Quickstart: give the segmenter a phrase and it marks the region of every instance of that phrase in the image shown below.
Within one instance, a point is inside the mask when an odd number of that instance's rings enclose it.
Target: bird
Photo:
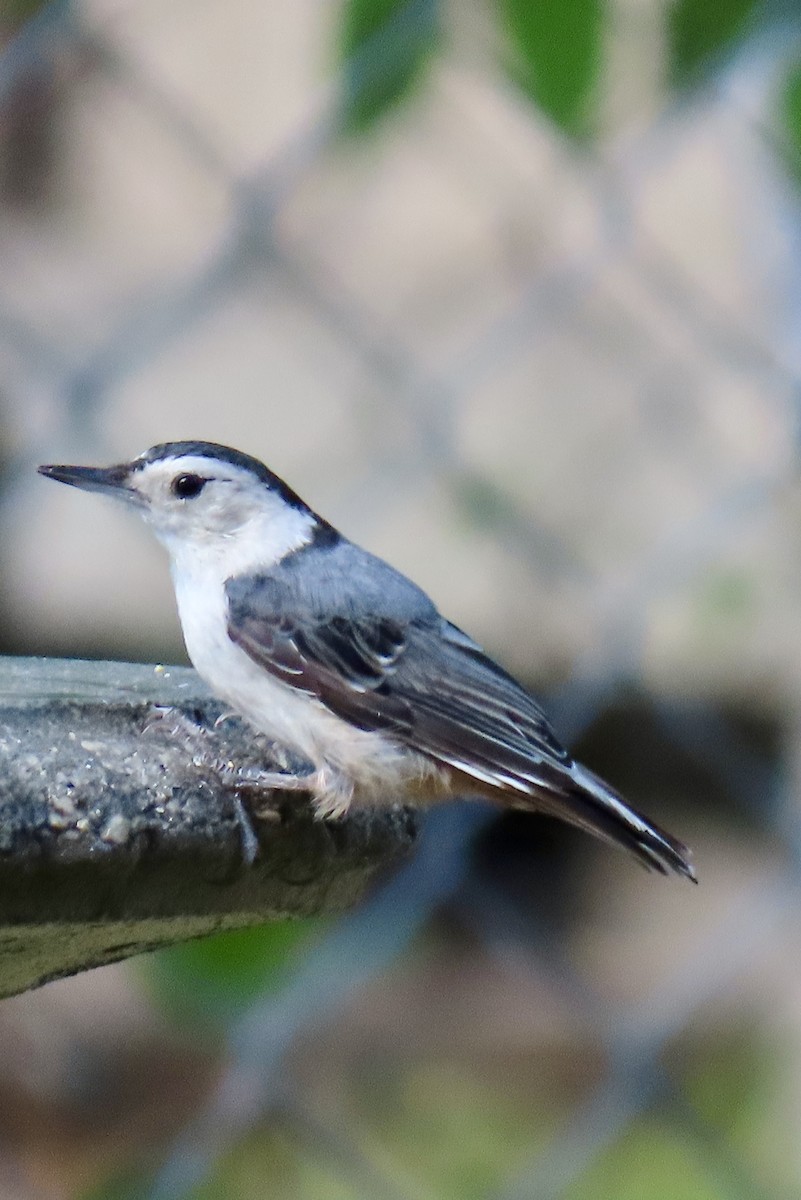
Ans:
[[[108,467],[41,465],[38,472],[54,481],[117,498],[138,511],[168,552],[183,637],[191,663],[218,699],[261,733],[311,765],[309,773],[263,772],[263,786],[306,792],[319,819],[340,819],[352,806],[377,805],[395,800],[424,805],[452,797],[483,798],[506,807],[551,815],[630,851],[646,867],[696,880],[689,849],[627,803],[617,791],[577,761],[559,741],[539,703],[472,638],[443,616],[425,591],[388,563],[349,540],[258,459],[235,449],[205,441],[175,441],[156,445],[129,462]]]

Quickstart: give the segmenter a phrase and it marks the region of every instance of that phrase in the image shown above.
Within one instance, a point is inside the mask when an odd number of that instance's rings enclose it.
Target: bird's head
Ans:
[[[137,508],[177,564],[204,558],[228,571],[268,567],[330,528],[301,498],[257,459],[224,446],[203,442],[174,442],[155,446],[130,462],[105,468],[61,465],[40,466],[39,473],[68,485],[113,496]]]

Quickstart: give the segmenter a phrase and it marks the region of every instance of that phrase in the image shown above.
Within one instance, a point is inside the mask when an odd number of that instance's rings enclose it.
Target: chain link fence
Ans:
[[[610,5],[599,139],[578,144],[506,81],[488,9],[470,4],[440,14],[447,45],[431,78],[367,134],[342,134],[342,79],[387,74],[430,8],[410,2],[331,71],[340,14],[321,6],[73,4],[61,0],[9,31],[0,67],[4,209],[1,217],[0,344],[6,459],[6,647],[165,655],[178,645],[160,564],[135,544],[125,578],[107,578],[121,527],[36,489],[30,467],[38,460],[123,457],[170,437],[211,437],[262,455],[339,525],[413,574],[457,620],[541,691],[561,735],[645,809],[695,846],[699,889],[647,878],[602,847],[472,804],[432,812],[417,857],[358,911],[303,941],[265,991],[226,1012],[206,1053],[219,1067],[182,1109],[181,1131],[166,1145],[171,1119],[80,1177],[83,1184],[136,1167],[135,1194],[170,1197],[213,1186],[224,1194],[377,1198],[784,1197],[801,1193],[796,1127],[801,1101],[798,748],[801,657],[798,652],[799,204],[770,101],[800,38],[792,11],[764,24],[694,92],[661,85],[662,6]],[[66,1194],[18,1164],[7,1170],[9,1195]],[[69,1097],[92,1090],[84,1065],[72,1063]],[[156,1087],[138,1102],[160,1111]]]

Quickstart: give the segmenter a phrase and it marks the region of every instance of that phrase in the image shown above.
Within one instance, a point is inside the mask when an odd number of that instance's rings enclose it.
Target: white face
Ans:
[[[204,570],[226,576],[239,572],[268,567],[311,540],[315,523],[314,516],[287,503],[278,492],[240,466],[200,455],[161,459],[132,469],[128,481],[128,499],[134,502],[161,542],[167,547],[176,569]]]

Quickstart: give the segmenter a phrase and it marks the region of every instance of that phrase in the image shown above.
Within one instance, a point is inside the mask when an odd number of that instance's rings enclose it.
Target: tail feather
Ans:
[[[667,874],[672,872],[697,882],[689,849],[625,802],[621,796],[596,775],[575,761],[571,764],[569,776],[562,775],[553,791],[537,790],[534,805],[542,811],[547,811],[609,842],[627,848],[648,868]]]

